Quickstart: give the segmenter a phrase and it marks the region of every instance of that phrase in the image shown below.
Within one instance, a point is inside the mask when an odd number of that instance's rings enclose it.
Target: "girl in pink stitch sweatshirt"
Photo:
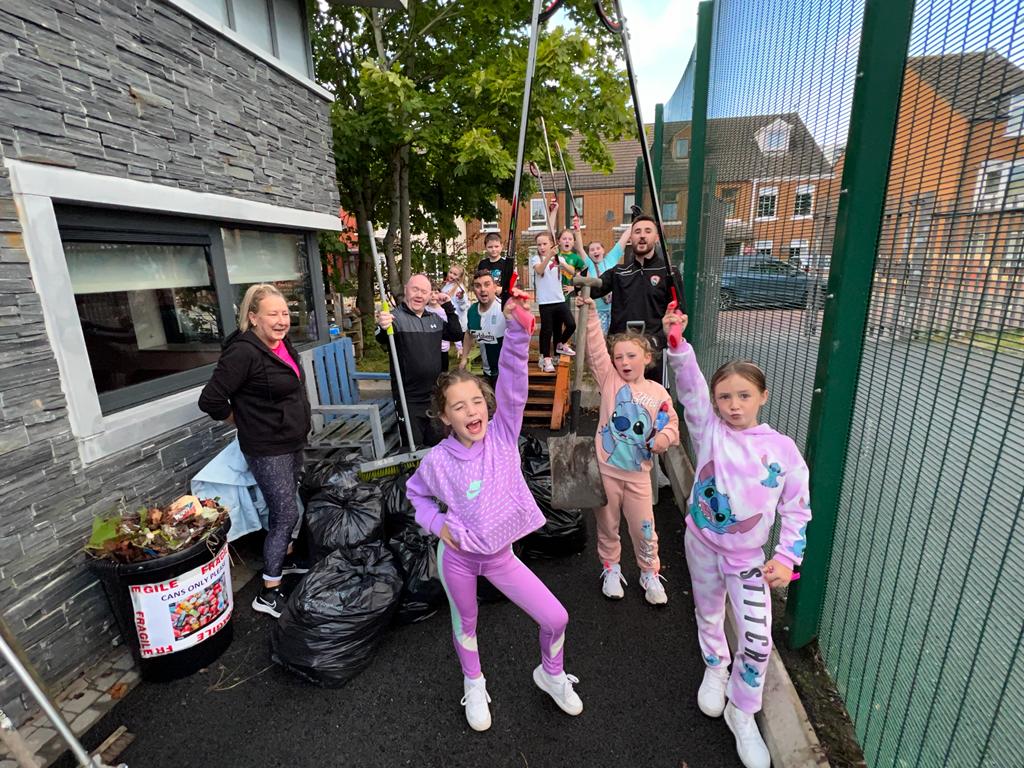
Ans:
[[[669,394],[661,384],[645,378],[645,369],[652,362],[653,349],[647,337],[636,333],[614,334],[606,342],[596,311],[588,316],[587,339],[587,362],[597,382],[601,397],[596,443],[598,464],[608,503],[594,511],[597,524],[597,551],[602,563],[602,594],[615,601],[625,596],[621,585],[625,583],[620,564],[621,547],[619,532],[622,517],[626,518],[635,558],[641,573],[639,582],[648,604],[666,605],[668,597],[661,583],[658,537],[655,531],[650,473],[654,457],[679,442],[678,418]],[[593,305],[593,300],[579,297],[576,305]]]
[[[753,717],[761,708],[765,672],[771,648],[771,603],[769,588],[789,584],[793,568],[801,563],[806,544],[806,528],[810,519],[808,467],[793,440],[758,421],[758,413],[769,397],[763,372],[751,362],[732,362],[721,367],[712,378],[709,390],[689,344],[683,340],[666,354],[676,376],[677,391],[696,456],[695,478],[686,519],[685,553],[692,582],[700,646],[707,669],[698,693],[698,707],[711,718],[723,715],[735,737],[740,758],[747,768],[769,768],[770,758]],[[739,653],[729,674],[730,652],[724,629],[726,595],[730,603],[740,640]],[[778,515],[781,519],[781,535],[773,556],[766,564],[763,550]],[[674,323],[686,327],[687,316],[670,313],[663,320],[666,337]]]
[[[434,390],[431,413],[443,423],[449,435],[429,452],[407,484],[407,496],[415,509],[417,522],[440,538],[437,554],[439,575],[450,602],[454,646],[465,676],[462,702],[469,725],[476,731],[487,730],[491,724],[485,679],[482,675],[477,642],[477,577],[484,576],[540,625],[541,664],[533,671],[533,680],[566,714],[579,715],[584,707],[572,684],[579,681],[563,670],[563,648],[568,617],[566,610],[545,585],[512,553],[512,543],[546,523],[523,477],[518,442],[528,390],[528,355],[533,319],[519,299],[508,299],[503,311],[508,319],[500,358],[496,395],[485,381],[464,370],[441,373]]]

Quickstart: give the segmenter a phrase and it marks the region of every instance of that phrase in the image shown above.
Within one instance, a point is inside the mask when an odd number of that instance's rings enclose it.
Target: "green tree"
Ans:
[[[456,234],[455,217],[495,219],[495,198],[511,198],[532,4],[529,0],[489,0],[481,3],[446,0],[410,0],[407,13],[321,3],[311,8],[313,49],[317,80],[334,93],[331,120],[341,204],[357,218],[360,238],[358,305],[367,317],[373,313],[373,266],[365,235],[367,221],[388,223],[383,245],[392,291],[409,276],[413,264],[412,237],[415,232],[442,243]],[[588,2],[569,0],[566,12],[574,27],[546,29],[539,44],[527,145],[527,159],[542,160],[543,144],[537,116],[544,114],[551,138],[564,144],[575,130],[583,135],[581,155],[596,167],[610,172],[613,163],[604,142],[622,138],[631,128],[627,85],[618,57],[617,40],[602,30]],[[401,275],[395,264],[401,253]]]

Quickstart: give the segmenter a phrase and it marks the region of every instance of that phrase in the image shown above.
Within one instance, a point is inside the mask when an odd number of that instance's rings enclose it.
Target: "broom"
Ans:
[[[399,362],[392,323],[386,330],[389,345],[390,357],[395,376],[410,451],[381,459],[362,463],[359,467],[358,474],[360,480],[371,481],[395,476],[407,470],[412,470],[417,467],[429,449],[416,450],[404,388],[401,367]],[[387,313],[391,309],[388,299],[377,250],[372,222],[367,221],[367,229],[381,300],[381,311]]]

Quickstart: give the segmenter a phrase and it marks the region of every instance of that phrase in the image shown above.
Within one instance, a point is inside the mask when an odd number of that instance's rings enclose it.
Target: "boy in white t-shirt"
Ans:
[[[474,343],[479,344],[481,351],[481,361],[485,379],[490,383],[492,388],[496,386],[498,371],[498,362],[505,332],[506,322],[500,303],[497,299],[498,285],[489,269],[479,269],[473,279],[473,289],[478,301],[471,305],[467,313],[467,323],[459,365],[460,369],[465,369]]]

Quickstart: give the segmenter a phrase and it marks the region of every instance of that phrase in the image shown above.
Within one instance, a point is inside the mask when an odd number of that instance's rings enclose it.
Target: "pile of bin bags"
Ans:
[[[314,564],[292,594],[271,635],[274,661],[316,685],[341,686],[369,665],[378,642],[391,622],[410,623],[426,619],[447,602],[436,568],[436,537],[419,528],[405,493],[409,472],[378,482],[361,482],[357,477],[358,455],[322,461],[306,473],[300,491],[306,507],[306,519]],[[561,512],[550,508],[550,471],[545,444],[525,436],[519,442],[527,484],[549,522],[515,548],[522,556],[549,557],[578,553],[585,548],[587,533],[582,511]],[[481,598],[500,597],[493,589],[481,583]]]

